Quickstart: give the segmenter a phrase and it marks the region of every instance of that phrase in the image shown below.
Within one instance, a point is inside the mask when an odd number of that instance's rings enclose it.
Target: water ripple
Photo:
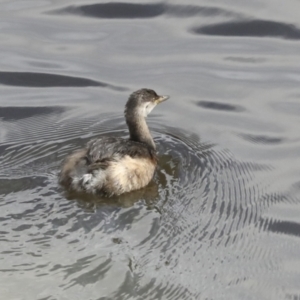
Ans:
[[[297,237],[298,222],[269,220],[264,214],[271,207],[284,201],[282,196],[268,193],[268,181],[262,179],[271,173],[268,165],[237,159],[230,151],[203,141],[198,135],[148,120],[157,145],[159,160],[156,174],[150,185],[138,191],[110,199],[79,195],[65,195],[57,185],[57,174],[61,160],[72,150],[80,147],[95,136],[110,135],[127,137],[127,130],[122,116],[79,116],[67,109],[51,107],[44,110],[34,109],[32,113],[26,111],[26,117],[7,118],[3,123],[7,133],[0,152],[0,192],[5,198],[0,205],[5,206],[0,215],[1,228],[0,239],[6,242],[1,254],[6,259],[0,271],[11,276],[19,272],[33,273],[36,278],[53,276],[60,279],[60,286],[66,293],[90,285],[97,286],[101,283],[107,287],[107,294],[114,299],[199,299],[211,294],[212,289],[203,290],[203,284],[208,281],[214,286],[220,277],[218,291],[229,286],[235,288],[240,287],[245,277],[277,268],[272,249],[265,247],[257,237],[257,233],[274,232]],[[218,272],[220,264],[230,266],[231,277]],[[215,108],[232,111],[232,107],[220,107]],[[191,276],[200,270],[203,272],[196,277]]]
[[[299,257],[300,173],[298,163],[300,156],[299,120],[300,110],[298,46],[300,28],[296,1],[287,1],[278,8],[278,1],[169,1],[165,2],[149,1],[1,1],[1,49],[0,86],[1,92],[0,119],[0,293],[4,299],[73,299],[80,298],[93,300],[192,299],[298,299],[300,294],[299,283]],[[144,189],[109,199],[64,192],[56,181],[61,162],[68,153],[83,146],[89,139],[106,135],[128,138],[128,130],[122,114],[124,102],[119,97],[127,86],[134,89],[145,85],[155,87],[171,95],[170,101],[150,115],[147,120],[157,145],[158,165],[154,178]]]
[[[263,144],[271,145],[275,144],[279,144],[283,143],[285,139],[284,138],[267,136],[263,135],[244,134],[240,134],[241,137],[248,141],[252,143]]]

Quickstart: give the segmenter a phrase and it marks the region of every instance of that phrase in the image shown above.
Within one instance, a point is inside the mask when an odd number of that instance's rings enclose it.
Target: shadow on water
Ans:
[[[198,101],[196,104],[197,106],[208,109],[226,111],[231,111],[240,112],[246,110],[241,106],[228,104],[226,103],[222,103],[210,101]]]
[[[69,200],[76,201],[79,207],[89,211],[94,211],[101,208],[101,206],[105,206],[118,207],[128,208],[132,206],[139,201],[143,201],[148,208],[150,209],[154,208],[155,204],[158,200],[159,194],[158,185],[155,181],[151,181],[145,188],[121,195],[108,198],[102,197],[95,195],[90,195],[85,193],[81,193],[68,191],[64,191],[63,195]]]
[[[262,228],[264,226],[266,227],[265,230],[272,232],[289,235],[293,236],[300,237],[300,224],[295,222],[291,222],[279,220],[273,220],[263,219],[261,220],[261,224]]]
[[[48,12],[50,14],[64,14],[81,15],[94,18],[117,19],[130,19],[141,18],[141,19],[158,17],[164,15],[183,18],[197,16],[210,17],[223,15],[224,16],[241,16],[230,11],[220,8],[207,6],[185,5],[176,5],[164,3],[149,3],[143,4],[133,3],[116,2],[112,3],[99,3],[86,5],[72,6],[64,7],[64,8]]]
[[[63,13],[79,15],[84,15],[89,17],[102,18],[108,18],[106,19],[115,18],[129,19],[140,18],[151,18],[159,16],[163,14],[165,10],[165,5],[161,3],[153,4],[122,3],[115,2],[117,3],[107,3],[99,4],[101,3],[87,5],[75,6],[69,6],[65,8],[58,10],[50,12],[55,14]]]
[[[5,72],[1,71],[0,74],[0,84],[11,86],[32,87],[38,87],[42,88],[47,87],[87,87],[91,86],[104,87],[110,88],[114,90],[123,91],[128,89],[122,87],[118,87],[110,84],[92,80],[84,78],[53,74],[40,73],[22,72]]]
[[[300,30],[295,26],[291,24],[287,24],[273,21],[259,20],[246,20],[244,21],[233,21],[220,23],[212,25],[208,25],[196,27],[192,29],[193,33],[201,35],[223,36],[260,37],[277,37],[287,39],[296,40],[300,39]]]
[[[56,114],[60,114],[66,111],[65,107],[54,106],[34,107],[12,107],[8,106],[6,107],[0,107],[0,118],[4,121],[11,121],[29,118],[32,117],[41,115]]]

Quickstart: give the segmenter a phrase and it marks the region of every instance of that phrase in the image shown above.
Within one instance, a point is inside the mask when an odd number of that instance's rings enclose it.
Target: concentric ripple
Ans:
[[[195,232],[193,238],[201,242],[213,240],[218,241],[223,238],[229,239],[245,227],[256,223],[260,217],[264,204],[259,202],[262,189],[254,180],[254,170],[263,170],[264,166],[257,167],[250,163],[238,162],[229,151],[216,149],[213,145],[191,140],[187,135],[175,129],[168,128],[166,133],[157,138],[161,155],[160,172],[166,174],[166,181],[161,198],[167,198],[161,206],[161,210],[164,215],[164,220],[168,219],[174,225],[172,230],[176,236],[179,231]],[[183,246],[186,242],[179,241]]]
[[[239,286],[242,274],[233,257],[242,255],[243,265],[247,267],[254,255],[263,269],[265,254],[253,237],[253,232],[261,229],[266,220],[262,219],[262,214],[272,199],[265,193],[263,184],[256,179],[267,170],[266,166],[238,161],[229,151],[203,141],[196,135],[149,120],[158,150],[159,162],[156,174],[152,182],[146,188],[111,199],[102,199],[90,196],[65,194],[57,185],[57,174],[62,159],[71,151],[81,147],[91,138],[104,135],[127,136],[127,130],[122,116],[108,116],[101,118],[92,116],[66,117],[69,113],[65,108],[53,108],[40,111],[35,109],[24,118],[7,119],[2,122],[6,132],[4,141],[0,145],[0,191],[4,200],[0,201],[2,208],[0,216],[1,228],[1,239],[6,241],[6,248],[0,253],[6,259],[0,271],[7,275],[7,280],[14,274],[22,272],[21,278],[32,271],[38,279],[44,276],[59,278],[60,284],[52,287],[57,294],[62,287],[73,295],[79,286],[108,284],[108,295],[113,295],[113,299],[143,299],[159,299],[163,294],[166,299],[194,299],[210,293],[204,292],[197,283],[203,276],[190,278],[191,274],[205,269],[204,275],[214,282],[216,259],[230,265],[235,275],[227,280],[225,276],[220,282],[220,289],[229,284]],[[119,285],[111,285],[115,276]],[[269,227],[274,229],[276,223],[271,221]],[[247,255],[241,254],[247,249]]]

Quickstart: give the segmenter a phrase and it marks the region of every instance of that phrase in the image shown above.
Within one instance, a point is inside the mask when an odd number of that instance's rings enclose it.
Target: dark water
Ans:
[[[300,136],[299,132],[300,96],[300,22],[298,1],[213,1],[132,2],[18,1],[1,1],[0,8],[0,206],[0,299],[52,300],[57,299],[173,299],[300,299]],[[62,159],[71,151],[80,147],[91,138],[106,134],[127,137],[127,130],[123,118],[123,106],[130,92],[142,87],[154,88],[158,93],[171,95],[171,99],[155,109],[148,120],[159,151],[159,165],[154,180],[144,189],[109,200],[66,194],[57,184],[57,173]]]

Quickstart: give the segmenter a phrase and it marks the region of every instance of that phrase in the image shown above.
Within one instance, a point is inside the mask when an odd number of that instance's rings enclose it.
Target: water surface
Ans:
[[[125,2],[25,1],[12,0],[0,3],[0,52],[0,206],[0,293],[4,299],[96,299],[296,299],[300,299],[300,173],[299,169],[300,147],[299,125],[300,103],[299,83],[300,79],[300,36],[299,3],[291,0],[282,5],[266,0],[260,2],[220,1]],[[147,120],[158,147],[159,164],[153,181],[144,189],[110,199],[65,193],[57,184],[57,175],[62,160],[70,152],[83,146],[89,139],[104,135],[127,137],[128,133],[123,117],[124,105],[129,93],[143,87],[154,88],[159,94],[168,94],[172,97],[153,111]]]

